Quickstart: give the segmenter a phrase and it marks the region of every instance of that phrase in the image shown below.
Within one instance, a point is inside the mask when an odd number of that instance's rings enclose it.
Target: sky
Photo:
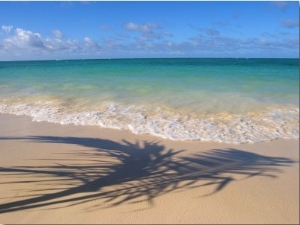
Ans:
[[[0,2],[0,61],[13,60],[76,59],[129,58],[172,58],[176,57],[235,58],[299,58],[299,1],[293,1],[283,2],[257,1],[167,1],[99,1],[63,2],[59,1],[43,2]]]

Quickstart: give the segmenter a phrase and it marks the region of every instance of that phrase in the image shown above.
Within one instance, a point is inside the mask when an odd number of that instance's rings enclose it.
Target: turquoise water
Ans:
[[[45,121],[63,124],[92,125],[120,129],[126,129],[138,134],[146,133],[166,138],[180,140],[207,140],[234,143],[256,142],[281,138],[299,138],[299,59],[112,59],[110,60],[78,60],[44,61],[0,62],[0,112],[31,116],[35,121]]]

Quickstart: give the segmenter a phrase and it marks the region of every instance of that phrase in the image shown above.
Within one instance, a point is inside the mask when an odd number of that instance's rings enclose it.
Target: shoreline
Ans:
[[[273,109],[270,108],[269,111],[243,114],[232,114],[224,112],[223,113],[196,115],[187,113],[187,115],[171,111],[160,109],[156,112],[146,109],[135,111],[139,106],[124,106],[113,103],[104,104],[103,109],[76,111],[78,110],[67,112],[67,106],[62,107],[53,105],[46,101],[38,101],[34,103],[18,104],[0,104],[0,113],[22,116],[29,116],[35,122],[48,122],[61,125],[71,125],[94,126],[103,129],[125,130],[138,135],[149,135],[165,139],[177,141],[195,141],[224,143],[233,144],[256,143],[281,139],[299,139],[299,108]]]
[[[252,223],[269,223],[274,224],[299,223],[299,139],[288,140],[282,139],[265,142],[242,144],[230,144],[204,141],[173,141],[149,135],[135,135],[129,131],[108,129],[90,126],[62,125],[45,122],[32,122],[30,117],[5,114],[0,114],[0,165],[0,190],[1,194],[0,205],[0,223],[140,223]]]

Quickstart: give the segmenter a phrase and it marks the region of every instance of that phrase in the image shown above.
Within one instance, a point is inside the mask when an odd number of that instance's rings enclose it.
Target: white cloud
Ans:
[[[147,32],[145,33],[153,32],[153,30],[159,28],[159,26],[157,24],[153,23],[148,23],[141,25],[136,24],[132,22],[130,22],[124,25],[125,29],[130,30],[141,32]]]
[[[124,27],[128,30],[138,30],[138,28],[139,26],[131,22],[126,24],[125,25]]]
[[[6,33],[10,33],[11,29],[12,31],[13,26],[12,25],[8,26],[3,25],[2,27],[1,27],[4,32]]]
[[[56,38],[61,39],[63,37],[63,33],[61,31],[57,30],[52,30],[52,32]]]
[[[4,40],[4,43],[9,46],[12,46],[20,48],[43,48],[44,46],[43,41],[40,34],[39,33],[35,33],[30,31],[24,30],[20,28],[16,28],[15,33],[16,34],[12,37]]]
[[[10,57],[15,57],[21,59],[39,59],[60,58],[64,57],[71,58],[79,58],[84,57],[88,55],[97,55],[101,54],[102,48],[98,43],[89,37],[86,37],[81,40],[75,39],[70,39],[64,40],[60,38],[62,34],[59,30],[54,30],[55,38],[50,38],[48,37],[44,38],[41,34],[20,28],[16,28],[15,33],[11,36],[4,39],[0,40],[0,60],[6,60]]]
[[[101,49],[100,48],[99,44],[90,38],[89,37],[85,37],[84,40],[84,46],[91,49],[97,50]]]
[[[140,35],[141,36],[137,37],[137,41],[142,42],[147,42],[162,39],[165,37],[172,37],[173,35],[172,33],[165,30],[162,30],[160,26],[154,23],[137,24],[132,22],[130,22],[126,24],[125,23],[124,28],[129,31],[134,31],[139,33]]]
[[[64,41],[60,39],[56,38],[44,38],[38,33],[26,30],[20,28],[16,28],[13,36],[0,40],[0,46],[2,46],[0,50],[0,59],[7,59],[8,57],[15,56],[20,57],[26,59],[31,59],[29,58],[40,56],[37,58],[47,58],[51,55],[62,55],[67,53],[70,54],[77,54],[82,49],[81,42],[75,39],[71,39]]]
[[[60,40],[62,39],[57,39],[47,38],[43,40],[43,42],[45,47],[44,50],[47,53],[57,53],[66,52],[70,53],[79,51],[81,47],[80,48],[80,43],[78,40],[74,39],[69,39],[65,41]]]

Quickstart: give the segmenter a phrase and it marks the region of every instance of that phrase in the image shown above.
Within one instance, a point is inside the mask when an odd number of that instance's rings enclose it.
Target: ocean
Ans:
[[[228,59],[206,58],[165,58],[161,59],[114,59],[80,60],[24,61],[14,61],[0,62],[0,113],[31,116],[34,121],[44,121],[61,124],[71,124],[129,130],[136,134],[148,134],[175,140],[192,140],[213,141],[229,143],[246,143],[268,141],[280,138],[294,139],[299,137],[299,59]]]

